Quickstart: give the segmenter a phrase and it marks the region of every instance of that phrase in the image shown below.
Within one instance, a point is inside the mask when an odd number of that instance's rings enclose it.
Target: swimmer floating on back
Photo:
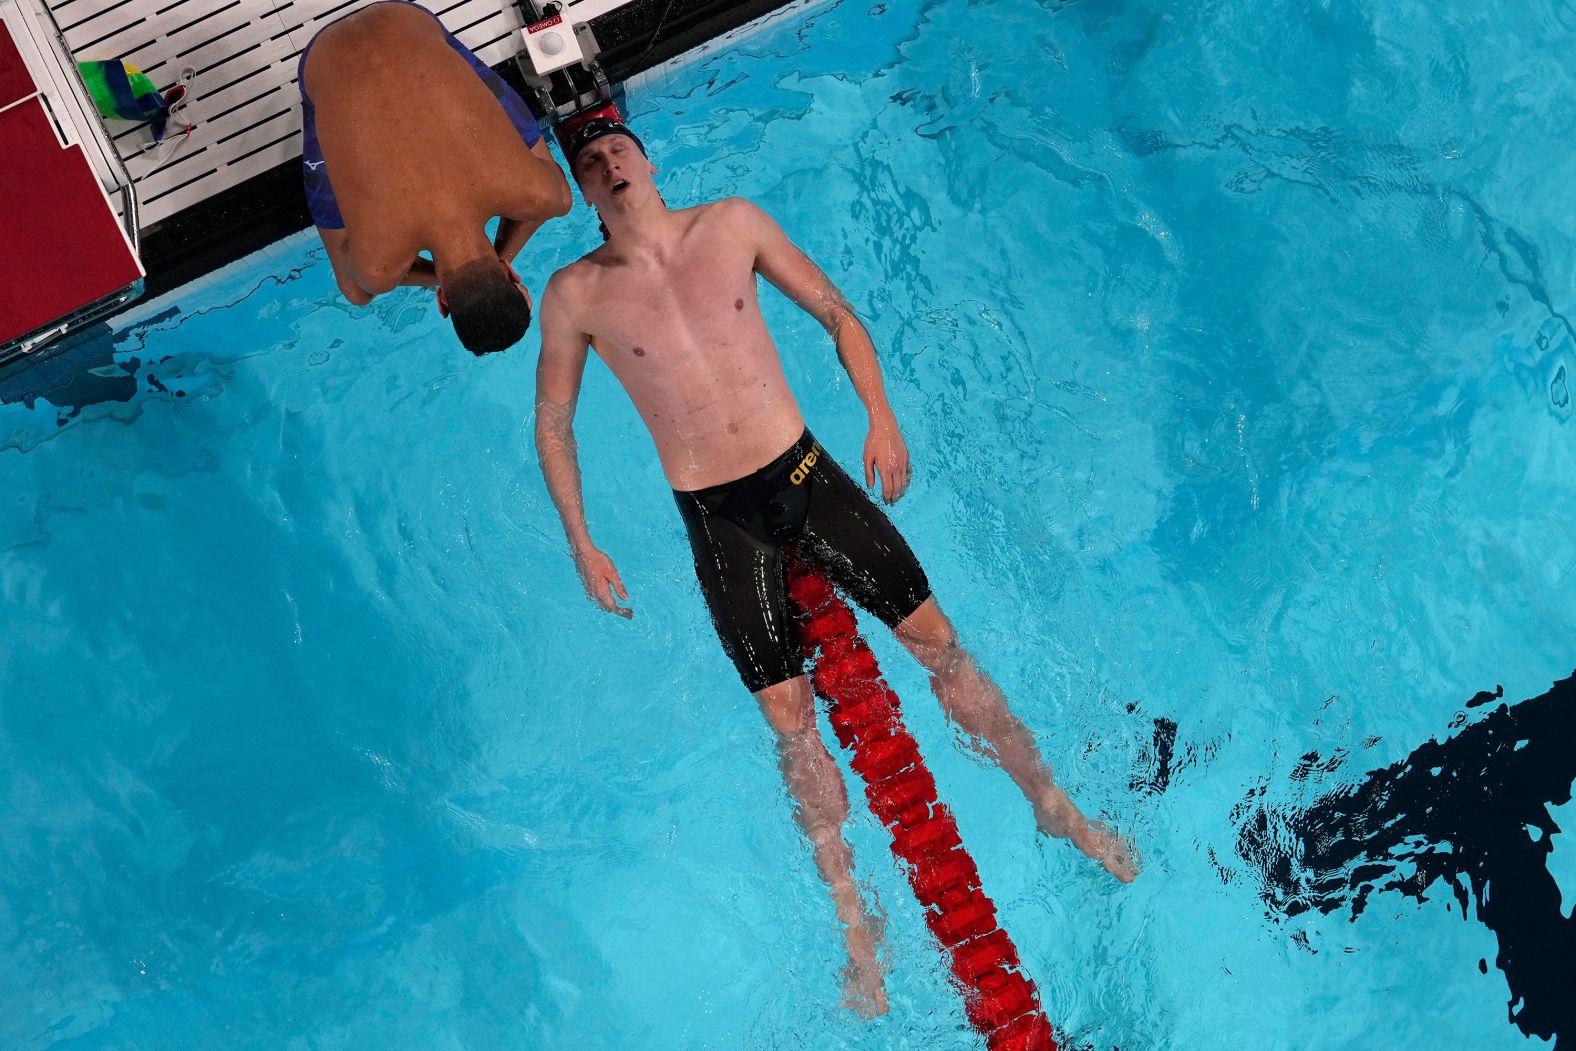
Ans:
[[[344,296],[358,306],[402,284],[439,288],[439,302],[466,348],[477,354],[505,349],[523,336],[531,317],[530,299],[511,263],[526,241],[547,219],[566,214],[572,202],[566,179],[541,140],[536,121],[517,94],[447,32],[432,13],[404,0],[386,0],[363,8],[318,32],[300,58],[299,80],[304,110],[303,174],[309,206]],[[502,217],[494,244],[488,242],[484,226],[495,216]]]
[[[674,212],[659,197],[643,147],[624,124],[599,117],[575,129],[564,146],[571,173],[606,227],[607,243],[553,275],[543,296],[535,437],[543,470],[586,589],[604,609],[629,618],[628,595],[612,562],[593,542],[585,520],[572,421],[590,347],[617,376],[649,429],[689,534],[701,588],[725,649],[777,735],[781,769],[821,874],[830,886],[849,952],[845,1002],[865,1016],[886,1011],[875,924],[860,902],[841,828],[849,812],[845,784],[816,727],[814,703],[785,595],[785,546],[812,556],[856,602],[885,623],[927,670],[940,705],[982,752],[1006,770],[1028,798],[1041,831],[1071,841],[1124,883],[1137,874],[1127,843],[1103,825],[1088,820],[1054,782],[1029,732],[959,641],[913,554],[886,516],[808,432],[756,300],[758,274],[825,326],[871,420],[862,460],[867,487],[878,481],[887,504],[901,498],[911,478],[908,452],[886,395],[871,339],[840,292],[760,208],[735,197]]]

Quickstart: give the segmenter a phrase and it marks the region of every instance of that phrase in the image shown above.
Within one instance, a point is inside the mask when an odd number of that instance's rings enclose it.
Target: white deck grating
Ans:
[[[295,79],[299,52],[323,25],[373,0],[45,0],[77,59],[119,59],[146,72],[161,91],[179,80],[183,68],[194,70],[187,118],[198,125],[185,143],[145,149],[149,136],[142,127],[109,121],[110,131],[138,189],[144,228],[300,154],[301,113]],[[498,64],[520,51],[519,32],[525,20],[513,0],[429,0],[426,4],[456,37],[490,65]],[[583,0],[568,7],[572,18],[580,8],[601,10],[620,5],[604,0]]]

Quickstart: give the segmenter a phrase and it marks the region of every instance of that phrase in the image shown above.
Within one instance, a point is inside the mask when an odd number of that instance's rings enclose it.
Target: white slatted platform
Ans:
[[[295,81],[299,54],[320,27],[372,0],[45,0],[78,60],[119,59],[144,71],[161,91],[179,80],[182,69],[192,69],[191,103],[185,115],[198,126],[176,151],[144,150],[149,134],[139,126],[109,121],[110,131],[137,187],[143,228],[300,154],[301,109]],[[513,0],[426,0],[450,32],[492,66],[518,53],[524,17]],[[572,18],[618,5],[604,0],[584,0],[569,7]]]

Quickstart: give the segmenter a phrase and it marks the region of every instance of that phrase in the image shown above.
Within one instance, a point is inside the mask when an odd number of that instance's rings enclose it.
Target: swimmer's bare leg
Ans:
[[[878,955],[880,943],[879,925],[865,910],[852,874],[852,854],[841,833],[850,811],[844,780],[816,727],[813,696],[807,677],[800,676],[754,694],[777,738],[781,768],[788,791],[794,802],[796,819],[810,842],[818,870],[831,889],[837,916],[842,924],[850,962],[845,970],[845,1005],[867,1018],[887,1012],[887,1002]]]
[[[1011,776],[1031,803],[1040,830],[1049,835],[1066,837],[1120,881],[1129,883],[1138,872],[1129,843],[1103,823],[1089,821],[1055,782],[1027,727],[1012,713],[1002,692],[961,646],[953,626],[932,596],[894,629],[898,639],[930,673],[932,688],[947,715],[967,734],[976,749],[999,764]]]

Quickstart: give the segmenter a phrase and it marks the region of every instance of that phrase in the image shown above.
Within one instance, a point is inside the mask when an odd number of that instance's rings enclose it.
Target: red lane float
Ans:
[[[903,862],[910,885],[925,910],[926,924],[949,953],[953,977],[964,993],[968,1020],[986,1039],[989,1051],[1056,1051],[1057,1044],[1033,982],[1023,971],[1019,955],[1008,934],[998,926],[994,904],[982,889],[978,869],[962,844],[952,812],[937,800],[935,781],[901,719],[898,699],[881,677],[874,655],[859,634],[853,613],[818,568],[797,559],[789,569],[789,593],[799,611],[799,628],[806,656],[814,659],[811,681],[816,694],[828,700],[831,726],[843,748],[852,750],[851,766],[863,778],[871,811],[892,833],[891,851]]]

